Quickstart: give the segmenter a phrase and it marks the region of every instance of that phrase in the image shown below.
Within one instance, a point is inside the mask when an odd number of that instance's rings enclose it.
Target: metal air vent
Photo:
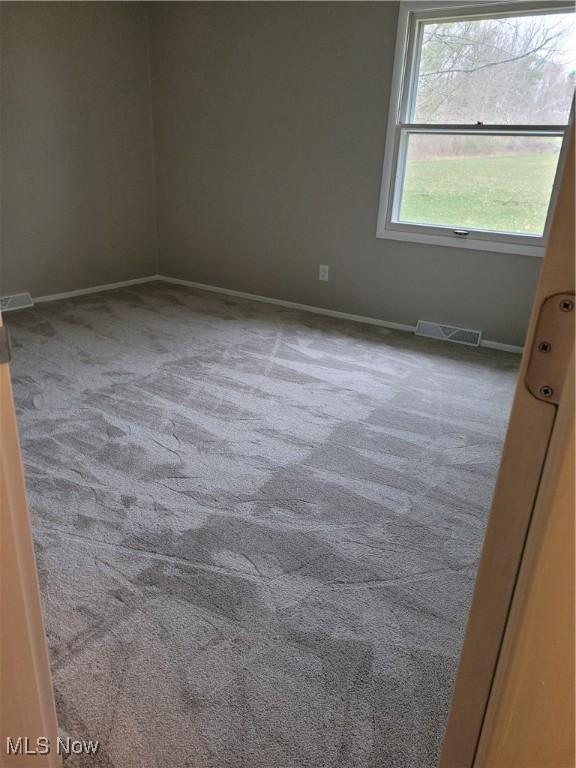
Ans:
[[[21,293],[13,295],[0,296],[0,311],[4,312],[31,307],[35,304],[34,303],[29,293]]]
[[[447,341],[474,346],[479,346],[481,338],[481,331],[450,326],[422,320],[419,320],[415,332],[416,335]]]

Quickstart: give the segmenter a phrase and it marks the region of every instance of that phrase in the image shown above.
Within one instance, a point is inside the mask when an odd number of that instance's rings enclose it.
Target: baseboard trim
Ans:
[[[160,276],[160,280],[170,283],[245,299],[325,316],[367,324],[408,332],[414,332],[414,326],[396,323],[371,317],[347,313],[285,300],[272,298],[259,295],[181,279],[164,276]]]
[[[397,323],[367,316],[363,316],[299,303],[286,300],[278,299],[197,282],[160,275],[156,278],[161,281],[207,291],[270,304],[312,313],[386,328],[411,333],[415,332],[415,326]],[[523,354],[523,347],[503,343],[489,340],[481,339],[480,346],[516,354]]]
[[[524,351],[524,347],[522,346],[511,345],[499,342],[488,340],[481,339],[480,346],[485,348],[498,350],[520,355],[522,355]]]
[[[78,296],[93,294],[156,281],[189,287],[214,293],[226,295],[311,313],[385,328],[405,332],[414,333],[415,326],[388,321],[377,318],[338,311],[306,304],[263,296],[256,294],[188,280],[156,274],[149,276],[123,281],[33,298],[35,303],[40,303],[61,300]],[[515,354],[522,354],[523,347],[482,339],[480,343],[482,347],[503,351]]]
[[[159,281],[164,279],[157,275],[154,275],[106,284],[99,285],[92,287],[74,290],[38,297],[33,297],[34,303],[41,303],[60,300],[84,295],[93,294],[146,283],[155,281]]]

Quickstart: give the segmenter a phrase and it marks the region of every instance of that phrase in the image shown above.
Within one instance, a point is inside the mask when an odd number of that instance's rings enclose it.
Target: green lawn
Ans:
[[[541,154],[520,154],[483,158],[456,158],[424,160],[413,160],[407,163],[403,198],[400,215],[400,221],[443,225],[454,227],[487,229],[538,235],[542,233],[558,157],[551,153]]]

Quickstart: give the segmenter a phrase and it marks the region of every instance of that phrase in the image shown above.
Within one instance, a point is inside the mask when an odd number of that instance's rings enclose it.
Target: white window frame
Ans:
[[[568,125],[455,125],[417,124],[408,121],[414,107],[419,50],[416,43],[422,21],[516,15],[540,12],[574,11],[574,3],[563,0],[510,0],[503,2],[496,0],[461,2],[445,0],[408,0],[400,4],[393,75],[376,237],[452,247],[542,257],[547,240],[568,144],[566,140],[574,123],[574,103]],[[466,234],[458,234],[458,228],[400,222],[398,216],[404,171],[407,140],[410,133],[444,133],[475,135],[530,135],[563,138],[562,144],[543,235],[538,236],[479,230],[466,226]]]

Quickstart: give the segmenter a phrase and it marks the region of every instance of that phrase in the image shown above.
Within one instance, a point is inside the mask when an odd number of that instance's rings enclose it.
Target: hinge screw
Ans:
[[[550,343],[546,341],[542,341],[538,346],[539,351],[543,353],[545,353],[550,352],[550,351],[552,347],[551,343]]]
[[[549,398],[552,396],[554,391],[553,388],[547,385],[543,385],[539,390],[542,397]]]
[[[565,299],[560,302],[559,308],[560,306],[561,311],[565,312],[569,312],[573,310],[574,306],[574,302],[571,300]]]

